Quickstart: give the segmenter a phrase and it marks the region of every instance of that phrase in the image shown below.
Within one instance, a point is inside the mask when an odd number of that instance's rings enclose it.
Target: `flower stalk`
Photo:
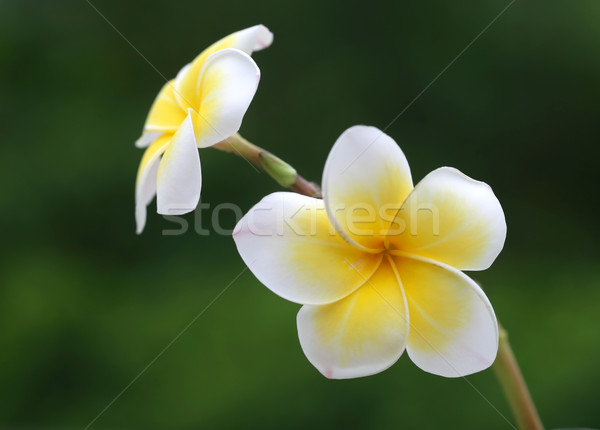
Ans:
[[[268,174],[278,183],[282,186],[291,189],[297,193],[312,197],[321,197],[321,191],[318,185],[305,179],[290,165],[268,151],[253,144],[237,133],[212,147],[244,158]]]
[[[497,357],[493,365],[493,367],[501,385],[520,430],[543,430],[544,428],[530,394],[509,342],[508,334],[502,326],[499,326],[499,347]]]

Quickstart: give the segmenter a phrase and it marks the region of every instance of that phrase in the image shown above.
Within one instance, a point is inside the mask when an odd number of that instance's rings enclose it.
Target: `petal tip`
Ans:
[[[135,215],[136,225],[136,234],[139,235],[143,232],[145,226],[146,220],[146,207],[138,204],[139,205],[136,205]]]
[[[258,51],[264,49],[270,46],[273,42],[274,37],[272,32],[265,26],[260,24],[256,26],[257,30],[257,36],[255,45],[253,50]]]
[[[144,131],[142,135],[135,141],[135,147],[140,148],[145,148],[152,144],[153,142],[163,135],[163,132],[145,131]]]

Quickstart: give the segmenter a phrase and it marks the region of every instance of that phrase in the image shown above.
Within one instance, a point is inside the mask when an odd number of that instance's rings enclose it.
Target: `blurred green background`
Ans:
[[[15,429],[72,429],[86,427],[244,268],[230,237],[196,235],[192,215],[186,216],[191,230],[178,237],[162,233],[178,226],[151,212],[143,235],[134,235],[134,179],[142,151],[133,147],[154,96],[165,81],[84,1],[0,0],[0,109],[3,131],[0,175],[2,234],[0,252],[0,427]],[[600,134],[600,3],[596,0],[517,0],[387,131],[406,152],[416,182],[432,169],[447,164],[491,185],[504,206],[509,229],[505,250],[489,271],[470,274],[483,285],[510,337],[547,427],[600,426],[600,355],[599,182],[597,178]],[[262,22],[276,34],[273,47],[254,55],[263,79],[241,129],[242,135],[293,163],[305,177],[319,181],[327,152],[340,133],[353,124],[388,125],[509,2],[505,1],[417,2],[307,1],[91,1],[164,76],[171,77],[207,45],[231,32]],[[373,377],[342,381],[327,381],[306,360],[297,341],[295,316],[299,307],[273,295],[246,270],[93,424],[92,429],[190,429],[205,428],[510,429],[499,412],[513,420],[491,370],[467,378],[480,394],[462,379],[446,379],[423,373],[404,355],[392,369]],[[245,210],[266,194],[280,188],[264,174],[258,174],[241,159],[211,150],[202,151],[204,181],[201,201],[212,206],[233,201]],[[233,213],[223,213],[222,226],[234,227]],[[210,227],[208,210],[202,226]]]

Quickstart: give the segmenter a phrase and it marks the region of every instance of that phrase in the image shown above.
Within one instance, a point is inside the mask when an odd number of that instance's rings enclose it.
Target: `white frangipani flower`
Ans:
[[[201,186],[201,171],[199,155],[197,149],[212,146],[235,134],[239,129],[244,115],[256,91],[260,76],[259,68],[248,54],[267,47],[272,43],[273,37],[270,31],[261,24],[232,34],[215,43],[204,51],[191,63],[182,68],[177,77],[164,85],[154,102],[146,120],[143,134],[136,143],[139,148],[147,147],[139,167],[136,184],[136,221],[138,234],[143,230],[146,219],[146,207],[157,194],[157,211],[161,214],[178,215],[194,210],[199,202]]]
[[[299,340],[308,360],[328,378],[354,378],[381,372],[397,361],[405,349],[413,362],[427,372],[448,377],[462,376],[483,370],[493,364],[498,348],[498,325],[491,305],[483,290],[461,270],[483,270],[489,267],[502,249],[506,235],[506,223],[500,204],[489,186],[470,178],[453,168],[444,167],[433,171],[414,187],[405,155],[391,138],[374,127],[355,126],[343,133],[330,152],[323,175],[323,200],[286,192],[275,193],[266,197],[246,214],[236,227],[234,238],[242,258],[260,281],[281,297],[303,305],[297,316]]]

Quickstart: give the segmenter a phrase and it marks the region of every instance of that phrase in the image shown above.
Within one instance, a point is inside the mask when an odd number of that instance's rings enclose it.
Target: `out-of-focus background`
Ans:
[[[405,355],[388,371],[362,380],[328,381],[308,363],[298,344],[295,319],[299,307],[275,296],[244,269],[230,237],[195,232],[211,226],[211,208],[185,217],[189,227],[185,235],[168,234],[180,226],[157,215],[152,205],[143,235],[134,234],[134,180],[142,151],[132,146],[163,79],[85,0],[64,2],[0,0],[1,221],[0,270],[0,427],[14,429],[83,429],[128,385],[127,389],[93,424],[90,429],[305,428],[509,429],[510,412],[491,370],[464,379],[444,379],[420,371]],[[491,185],[504,207],[509,229],[505,250],[489,271],[471,274],[484,288],[506,328],[547,427],[599,427],[600,299],[598,174],[600,131],[600,1],[517,0],[433,83],[434,78],[510,3],[505,0],[448,2],[270,1],[90,1],[164,76],[171,77],[206,46],[231,32],[262,22],[276,34],[273,46],[253,56],[263,72],[259,90],[242,124],[242,135],[293,163],[304,176],[319,182],[326,155],[341,131],[360,122],[386,129],[406,153],[416,182],[432,169],[447,164]],[[245,211],[267,193],[281,189],[264,174],[258,174],[241,159],[212,150],[203,150],[203,202],[211,207],[233,201]],[[233,228],[235,213],[223,210],[218,220],[222,228]],[[205,309],[173,344],[170,344]]]

